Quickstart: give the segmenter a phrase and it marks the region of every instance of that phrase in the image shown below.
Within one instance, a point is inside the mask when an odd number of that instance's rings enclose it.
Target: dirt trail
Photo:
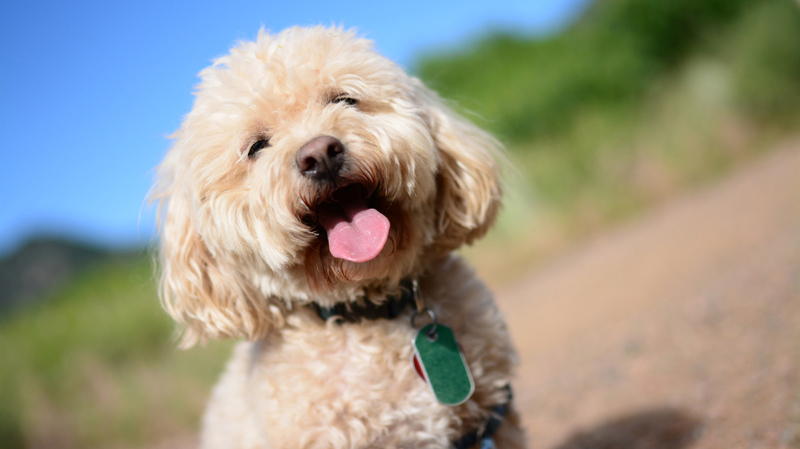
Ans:
[[[672,203],[627,226],[611,232],[500,291],[498,296],[522,359],[515,396],[528,430],[531,448],[559,449],[652,448],[800,448],[800,142],[794,142],[741,172],[705,190]]]

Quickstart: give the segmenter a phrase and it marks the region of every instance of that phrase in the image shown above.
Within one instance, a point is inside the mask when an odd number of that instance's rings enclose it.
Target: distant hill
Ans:
[[[800,97],[800,10],[793,0],[602,0],[596,2],[564,32],[542,39],[499,32],[479,41],[472,47],[456,54],[431,54],[421,59],[416,68],[418,75],[446,98],[454,100],[463,108],[478,113],[480,123],[511,144],[571,133],[575,120],[590,113],[605,116],[621,115],[625,121],[638,116],[651,91],[677,73],[686,63],[699,56],[711,59],[723,67],[738,107],[752,115],[774,119],[774,115],[796,110]]]
[[[55,237],[41,237],[32,239],[8,256],[0,260],[0,315],[13,308],[28,305],[43,299],[89,266],[112,259],[132,257],[138,251],[115,252],[86,244]]]

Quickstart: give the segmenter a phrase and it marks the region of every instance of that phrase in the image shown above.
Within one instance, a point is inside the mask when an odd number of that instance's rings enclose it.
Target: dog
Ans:
[[[254,42],[242,42],[201,72],[192,111],[185,117],[157,171],[152,197],[158,202],[160,286],[161,303],[179,325],[182,348],[218,338],[241,339],[210,400],[202,422],[202,448],[417,448],[524,447],[524,435],[512,402],[510,385],[517,359],[502,316],[488,290],[454,251],[484,235],[495,219],[502,200],[498,161],[503,151],[498,141],[451,110],[433,91],[374,50],[371,42],[343,28],[293,28],[272,35],[262,29]],[[458,398],[443,398],[454,390]]]

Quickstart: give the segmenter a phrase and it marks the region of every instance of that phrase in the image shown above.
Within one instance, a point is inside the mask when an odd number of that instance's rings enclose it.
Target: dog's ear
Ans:
[[[150,198],[159,202],[160,264],[161,272],[159,294],[163,307],[178,322],[182,332],[179,346],[187,348],[211,338],[223,338],[227,337],[253,339],[263,337],[270,329],[283,325],[283,311],[279,306],[265,300],[227,259],[215,256],[209,249],[194,224],[189,193],[180,191],[169,172],[169,154],[159,171],[159,182]]]
[[[497,140],[453,111],[433,92],[417,81],[417,90],[427,108],[431,133],[439,153],[440,160],[437,183],[438,192],[436,201],[438,236],[435,249],[443,254],[483,236],[493,223],[500,206],[502,190],[500,185],[498,161],[502,158],[502,148]]]

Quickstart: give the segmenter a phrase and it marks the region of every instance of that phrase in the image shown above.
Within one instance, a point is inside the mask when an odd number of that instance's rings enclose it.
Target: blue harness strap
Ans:
[[[508,393],[508,397],[507,401],[492,408],[492,413],[484,426],[464,435],[458,440],[453,443],[452,449],[469,449],[474,447],[479,444],[480,449],[497,449],[493,437],[502,423],[508,411],[513,395],[510,385],[506,385],[505,389]]]

